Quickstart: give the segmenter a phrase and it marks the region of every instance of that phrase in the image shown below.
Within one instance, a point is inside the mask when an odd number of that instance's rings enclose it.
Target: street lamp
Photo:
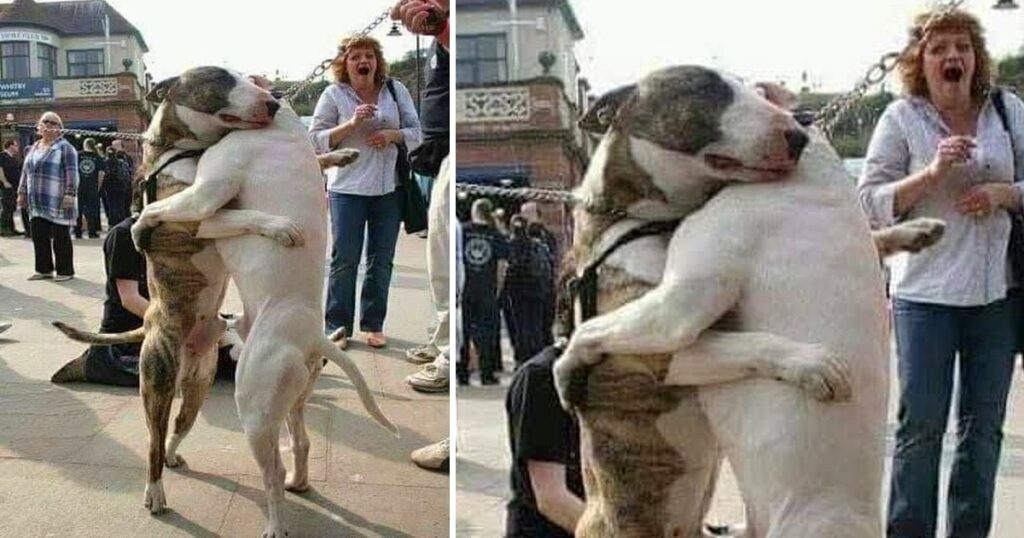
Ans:
[[[998,0],[996,4],[992,6],[992,9],[1003,10],[1011,10],[1019,8],[1015,0]]]
[[[421,65],[420,58],[421,60],[420,38],[419,34],[415,34],[415,56],[415,70],[416,74],[415,87],[415,101],[417,116],[419,116],[421,109],[420,105],[421,97]],[[393,23],[391,28],[387,35],[390,37],[400,37],[402,34],[399,29],[397,23]]]

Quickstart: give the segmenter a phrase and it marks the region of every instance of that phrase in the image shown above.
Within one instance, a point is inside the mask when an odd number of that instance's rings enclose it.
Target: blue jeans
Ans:
[[[948,494],[948,537],[987,537],[991,524],[993,497],[1003,435],[1002,428],[1015,357],[1015,340],[1020,297],[1013,296],[984,306],[960,307],[921,303],[895,299],[893,309],[899,372],[900,396],[888,515],[888,537],[935,537],[938,499],[940,460],[952,393],[954,374],[958,375],[960,391],[957,406],[957,442]],[[954,368],[959,351],[959,369]]]
[[[386,314],[395,250],[401,218],[401,198],[394,192],[379,196],[362,196],[330,192],[329,197],[333,241],[325,318],[328,334],[340,327],[345,327],[350,337],[354,330],[355,304],[355,290],[365,234],[366,240],[366,271],[360,299],[360,329],[365,332],[382,332]]]

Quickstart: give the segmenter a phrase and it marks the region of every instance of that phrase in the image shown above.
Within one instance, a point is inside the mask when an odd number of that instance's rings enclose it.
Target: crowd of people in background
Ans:
[[[465,278],[460,301],[466,345],[462,346],[457,372],[459,384],[469,384],[471,371],[478,371],[481,386],[499,384],[496,374],[504,370],[501,337],[503,327],[511,344],[513,362],[516,369],[552,343],[556,293],[555,283],[560,265],[560,257],[557,239],[540,221],[537,206],[533,202],[523,203],[511,217],[502,208],[495,208],[491,200],[482,197],[473,202],[469,221],[461,224],[461,257]]]

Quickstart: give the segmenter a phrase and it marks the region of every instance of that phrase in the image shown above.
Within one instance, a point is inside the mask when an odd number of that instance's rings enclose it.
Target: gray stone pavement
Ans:
[[[508,471],[510,464],[504,408],[505,390],[511,377],[502,375],[502,387],[474,385],[457,389],[457,431],[456,537],[488,537],[501,536],[504,528],[504,506],[510,497]],[[991,535],[996,538],[1013,538],[1021,536],[1024,528],[1024,379],[1019,369],[1015,374],[1008,407],[1001,464],[997,484],[994,525]],[[744,516],[743,507],[734,478],[726,465],[718,486],[707,522],[716,524],[741,522]],[[946,485],[955,443],[954,426],[951,422],[945,440],[942,468],[942,483]],[[894,368],[892,396],[890,400],[890,433],[893,427],[897,389]],[[944,528],[945,511],[941,509],[939,529]],[[506,340],[504,357],[512,356]],[[506,371],[511,371],[511,362],[505,359]],[[888,443],[891,456],[892,438],[891,432]],[[886,483],[882,499],[888,498]]]
[[[101,239],[74,241],[76,279],[65,283],[25,280],[33,271],[33,250],[29,240],[4,238],[0,240],[0,321],[14,321],[14,326],[0,337],[0,536],[259,536],[264,523],[265,503],[260,475],[249,451],[235,411],[232,384],[218,381],[181,450],[188,469],[164,472],[170,512],[154,518],[143,507],[147,434],[140,402],[135,389],[79,384],[55,386],[47,380],[57,368],[80,353],[84,346],[69,341],[49,325],[51,319],[94,330],[100,324],[104,286]],[[409,461],[409,451],[449,435],[448,395],[426,396],[412,391],[402,380],[418,368],[404,361],[404,349],[424,342],[433,319],[424,261],[424,240],[404,235],[399,239],[387,324],[390,348],[376,351],[357,341],[348,349],[376,394],[385,413],[399,426],[402,438],[396,440],[369,419],[347,379],[335,364],[327,367],[308,406],[307,421],[311,439],[310,466],[312,489],[303,495],[286,494],[286,510],[292,536],[449,536],[449,476],[419,469]],[[241,310],[237,295],[231,289],[225,310]],[[282,436],[283,458],[290,468],[291,460],[286,437]]]

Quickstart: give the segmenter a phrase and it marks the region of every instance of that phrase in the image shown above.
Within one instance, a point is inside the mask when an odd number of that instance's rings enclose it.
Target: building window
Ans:
[[[67,52],[68,76],[75,77],[101,75],[104,73],[104,58],[102,49],[91,49],[89,50],[71,50]]]
[[[480,34],[476,35],[457,35],[457,86],[469,86],[508,81],[507,51],[505,34]]]
[[[52,46],[41,43],[37,43],[38,56],[38,60],[40,67],[40,77],[45,78],[53,78],[57,76],[57,48]]]
[[[30,78],[30,70],[29,65],[30,63],[29,42],[5,42],[0,44],[0,76],[6,79],[26,78]]]

